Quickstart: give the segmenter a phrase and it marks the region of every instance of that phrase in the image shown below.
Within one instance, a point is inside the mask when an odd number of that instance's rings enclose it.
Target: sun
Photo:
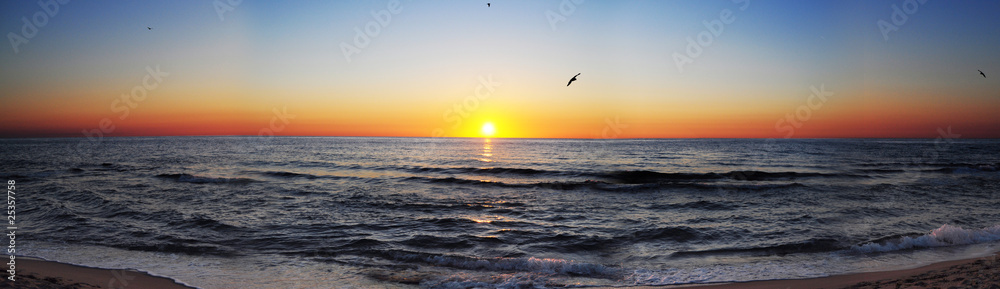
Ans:
[[[483,137],[491,137],[495,135],[496,131],[495,127],[492,122],[485,122],[481,128],[481,133]]]

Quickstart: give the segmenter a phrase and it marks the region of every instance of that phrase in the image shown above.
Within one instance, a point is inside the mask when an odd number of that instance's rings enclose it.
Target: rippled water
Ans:
[[[84,139],[0,139],[0,173],[18,183],[26,254],[92,266],[139,268],[204,288],[269,287],[557,287],[574,284],[657,285],[821,276],[863,270],[874,270],[993,251],[1000,236],[1000,140],[717,140],[591,140],[255,137],[163,137],[155,138],[107,138],[95,143]]]

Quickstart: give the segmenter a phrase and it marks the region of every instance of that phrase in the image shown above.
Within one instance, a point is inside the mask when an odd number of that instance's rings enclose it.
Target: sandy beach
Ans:
[[[18,268],[15,281],[3,280],[2,288],[30,288],[34,289],[65,288],[89,289],[96,288],[138,288],[161,289],[174,289],[193,288],[178,283],[170,279],[150,275],[146,273],[133,270],[114,270],[85,267],[25,257],[17,258]]]
[[[776,280],[706,285],[684,286],[630,287],[626,288],[696,288],[700,289],[761,288],[930,288],[1000,288],[1000,254],[985,257],[937,263],[917,268],[904,270],[851,274],[819,278],[786,280]],[[164,289],[193,288],[175,282],[169,278],[158,277],[134,270],[115,270],[91,268],[36,259],[25,258],[18,260],[23,267],[18,271],[16,283],[5,280],[2,288],[141,288]]]

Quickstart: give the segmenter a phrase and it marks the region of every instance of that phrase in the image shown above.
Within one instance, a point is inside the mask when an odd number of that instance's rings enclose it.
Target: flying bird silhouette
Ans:
[[[152,28],[151,27],[147,27],[148,30],[152,30]]]
[[[490,3],[488,1],[487,6],[490,7]]]
[[[577,80],[577,76],[578,76],[582,73],[578,73],[578,74],[571,78],[568,83],[567,86],[569,86],[572,82]]]
[[[981,75],[985,78],[986,78],[986,75],[980,70],[978,70]]]

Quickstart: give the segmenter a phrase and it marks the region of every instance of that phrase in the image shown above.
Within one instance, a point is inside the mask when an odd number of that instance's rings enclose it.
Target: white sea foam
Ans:
[[[577,275],[584,276],[605,275],[614,274],[614,269],[606,267],[602,265],[578,262],[570,260],[556,259],[545,259],[532,257],[526,258],[478,258],[474,259],[466,258],[460,258],[445,256],[431,256],[424,259],[427,262],[442,266],[464,269],[470,269],[496,271],[510,271],[555,274]]]
[[[646,285],[650,286],[669,285],[714,283],[725,282],[739,282],[759,280],[798,278],[809,278],[829,276],[831,272],[841,272],[843,264],[830,263],[825,260],[813,260],[793,263],[785,262],[758,262],[739,265],[715,265],[697,268],[656,270],[640,269],[625,277],[623,281],[631,285]]]
[[[980,229],[963,229],[962,227],[949,225],[947,224],[933,230],[927,234],[915,237],[902,237],[898,239],[880,243],[869,243],[861,245],[852,246],[851,251],[865,253],[886,252],[918,248],[937,247],[961,245],[976,244],[996,241],[1000,240],[1000,225],[996,225]]]
[[[312,261],[304,258],[282,258],[249,256],[233,258],[228,258],[206,255],[198,256],[194,255],[125,250],[100,246],[76,244],[56,244],[39,241],[34,241],[25,244],[24,250],[19,250],[19,256],[28,256],[37,257],[52,261],[98,268],[119,269],[126,268],[138,270],[154,276],[169,278],[181,284],[197,288],[230,288],[253,289],[286,288],[376,288],[399,289],[414,288],[404,284],[388,283],[370,279],[348,267],[333,263]],[[125,278],[135,278],[126,273],[116,273]],[[130,283],[129,285],[142,286]]]

